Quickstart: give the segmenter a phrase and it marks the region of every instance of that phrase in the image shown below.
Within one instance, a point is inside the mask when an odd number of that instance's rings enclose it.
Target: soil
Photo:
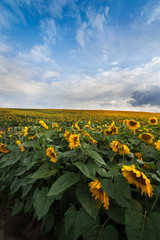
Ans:
[[[6,209],[5,205],[1,200],[0,203],[0,240],[47,240],[51,239],[54,240],[54,238],[51,238],[48,236],[43,235],[40,230],[40,226],[39,223],[32,220],[30,216],[29,218],[28,216],[19,214],[15,216],[12,216],[10,212]]]

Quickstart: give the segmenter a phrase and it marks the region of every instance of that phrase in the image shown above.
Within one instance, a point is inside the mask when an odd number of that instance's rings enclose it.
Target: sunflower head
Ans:
[[[149,119],[148,122],[150,125],[157,125],[158,123],[158,119],[154,117],[153,117]]]
[[[129,129],[134,130],[138,129],[140,127],[140,123],[134,120],[127,120],[127,125]]]
[[[27,136],[28,134],[28,127],[25,127],[24,130],[24,136]]]
[[[71,132],[67,131],[65,131],[64,136],[67,141],[69,141],[69,138],[71,134]]]
[[[74,149],[78,147],[79,146],[81,146],[79,137],[79,133],[78,135],[76,134],[71,134],[69,137],[69,147],[72,149]]]
[[[92,144],[95,143],[97,143],[97,141],[93,139],[89,133],[85,132],[84,135],[85,136],[87,141]]]
[[[156,149],[159,150],[160,150],[160,140],[158,140],[155,144]]]
[[[140,160],[143,161],[142,154],[139,152],[135,152],[135,156]]]
[[[95,179],[95,180],[89,183],[88,185],[90,189],[90,192],[92,192],[92,196],[96,197],[95,198],[95,199],[99,205],[99,206],[103,205],[103,206],[107,211],[109,208],[109,198],[107,194],[105,193],[101,187],[101,184],[99,180],[97,179]]]
[[[21,144],[22,143],[18,140],[16,140],[17,145],[20,146]]]
[[[153,143],[153,139],[154,139],[153,135],[149,133],[143,133],[139,135],[139,137],[143,142],[151,144]]]
[[[9,153],[9,151],[7,147],[6,148],[5,144],[1,143],[0,146],[0,152],[5,153]]]
[[[39,123],[41,126],[47,129],[48,129],[48,127],[46,123],[44,121],[40,120]]]
[[[130,152],[129,148],[124,144],[120,143],[119,141],[115,140],[116,141],[112,141],[111,146],[111,147],[114,152],[119,152],[120,155],[129,154]]]
[[[46,151],[46,156],[50,157],[50,161],[56,163],[57,161],[56,157],[57,159],[57,155],[53,147],[52,148],[51,146],[47,148]]]
[[[129,184],[134,184],[138,190],[140,187],[141,191],[141,196],[144,193],[150,197],[152,197],[154,193],[153,192],[153,188],[150,182],[150,181],[144,173],[140,171],[135,168],[135,165],[131,165],[133,166],[123,166],[122,169],[122,173],[124,177],[128,180]]]

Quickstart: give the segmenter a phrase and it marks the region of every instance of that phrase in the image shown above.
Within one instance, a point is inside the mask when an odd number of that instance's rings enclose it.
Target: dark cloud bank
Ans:
[[[134,99],[128,102],[134,107],[140,106],[143,105],[149,104],[153,106],[160,106],[160,86],[154,86],[155,87],[151,87],[149,90],[143,91],[134,91],[132,94],[132,99]]]

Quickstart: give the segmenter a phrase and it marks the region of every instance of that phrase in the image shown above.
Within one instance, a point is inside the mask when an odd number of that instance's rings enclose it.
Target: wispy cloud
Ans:
[[[57,33],[56,24],[54,19],[53,18],[49,19],[41,20],[41,23],[40,23],[42,30],[42,36],[45,42],[54,44],[56,43]]]
[[[93,38],[97,35],[100,34],[99,31],[102,31],[105,23],[106,23],[106,19],[108,15],[109,9],[109,7],[106,7],[97,12],[93,7],[88,7],[87,11],[86,9],[86,14],[87,20],[86,22],[82,22],[80,26],[77,30],[76,34],[76,38],[77,42],[82,46],[80,47],[84,47],[86,43],[87,43]]]
[[[154,6],[152,10],[150,12],[149,17],[147,23],[148,24],[150,24],[156,21],[160,21],[160,4],[155,6]]]

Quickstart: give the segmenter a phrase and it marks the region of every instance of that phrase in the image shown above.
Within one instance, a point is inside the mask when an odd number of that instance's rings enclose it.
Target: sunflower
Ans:
[[[46,123],[44,121],[40,120],[39,123],[41,126],[47,129],[48,129],[48,127]]]
[[[158,123],[158,119],[154,117],[153,117],[149,119],[148,122],[150,125],[156,125]]]
[[[124,144],[120,143],[119,141],[115,140],[116,141],[112,141],[111,146],[111,147],[114,152],[119,152],[120,155],[129,154],[130,152],[129,148]]]
[[[24,130],[24,136],[27,136],[28,134],[28,127],[25,127]]]
[[[149,133],[143,133],[139,135],[139,137],[143,142],[151,144],[153,143],[153,139],[154,139],[153,135]]]
[[[9,153],[9,151],[7,147],[6,148],[5,144],[1,143],[0,148],[0,152],[5,153]]]
[[[58,128],[58,124],[56,123],[52,123],[52,128]]]
[[[127,122],[126,122],[129,129],[134,130],[138,129],[140,127],[140,123],[134,120],[127,120]]]
[[[21,150],[21,152],[24,152],[25,150],[26,149],[22,146],[20,146]]]
[[[158,140],[155,144],[156,149],[159,150],[160,150],[160,140]]]
[[[67,141],[69,141],[69,138],[71,134],[71,132],[67,131],[65,131],[64,136]]]
[[[57,155],[53,147],[51,147],[51,146],[47,148],[46,151],[46,156],[50,157],[50,161],[56,163],[57,162],[56,157],[57,159]]]
[[[97,141],[93,139],[89,133],[85,132],[84,135],[85,136],[87,137],[88,142],[92,144],[93,143],[97,143]]]
[[[16,140],[17,145],[20,146],[21,144],[22,143],[18,140]]]
[[[81,146],[79,138],[79,133],[78,135],[76,134],[71,134],[69,137],[69,147],[72,149],[74,149],[78,147],[79,146]]]
[[[139,152],[135,152],[135,156],[140,160],[143,161],[142,154]]]
[[[104,207],[107,211],[109,208],[109,198],[107,194],[105,193],[101,187],[101,184],[99,180],[97,179],[95,179],[95,180],[89,183],[88,185],[90,189],[90,192],[92,192],[92,196],[95,196],[95,199],[101,207],[102,203]]]
[[[129,184],[133,184],[137,186],[136,187],[138,190],[140,187],[141,191],[141,196],[144,192],[146,196],[147,193],[149,197],[152,197],[154,193],[153,192],[153,188],[150,182],[150,181],[144,173],[140,171],[135,168],[135,165],[131,165],[133,166],[123,166],[122,168],[122,172],[123,176],[127,179]]]

